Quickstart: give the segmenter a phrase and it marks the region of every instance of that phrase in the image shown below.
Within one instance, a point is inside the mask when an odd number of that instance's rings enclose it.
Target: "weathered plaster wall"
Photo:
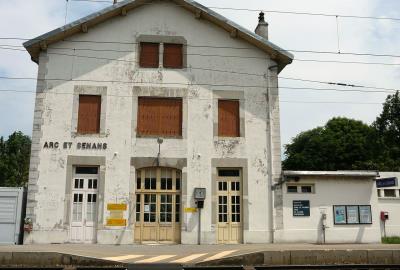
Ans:
[[[378,198],[379,207],[379,211],[389,212],[389,219],[387,220],[385,225],[386,229],[386,236],[400,236],[400,186],[398,182],[397,186],[377,189],[376,192],[382,192],[381,197]],[[400,180],[400,172],[379,172],[381,178],[396,177]],[[397,196],[393,198],[383,197],[383,189],[394,189]],[[381,233],[384,237],[384,225],[382,221],[380,223]],[[375,187],[376,189],[376,184]]]
[[[248,208],[248,222],[244,236],[244,242],[270,242],[267,213],[268,193],[268,159],[266,118],[267,114],[267,85],[277,86],[277,79],[267,79],[268,67],[276,64],[267,55],[244,41],[230,37],[229,33],[204,20],[198,19],[191,13],[168,2],[155,2],[89,29],[88,33],[79,34],[49,47],[46,52],[42,52],[39,67],[39,78],[46,78],[45,84],[38,83],[29,191],[30,201],[27,215],[34,217],[34,230],[25,242],[68,242],[68,226],[63,225],[66,208],[66,173],[68,156],[101,156],[105,158],[104,172],[105,178],[103,205],[99,211],[106,215],[106,202],[130,202],[134,197],[135,181],[135,169],[131,162],[132,157],[155,158],[159,149],[155,138],[137,138],[136,130],[137,97],[141,95],[183,97],[183,138],[165,139],[161,147],[161,157],[167,159],[185,159],[187,164],[182,171],[188,175],[183,194],[184,207],[194,207],[193,194],[194,187],[205,187],[210,196],[212,188],[212,159],[236,159],[247,160],[248,193],[244,200]],[[187,65],[183,70],[159,69],[143,69],[138,66],[138,42],[144,35],[183,37],[188,43],[186,61]],[[74,89],[79,89],[79,93],[89,93],[95,88],[101,88],[105,109],[101,136],[79,136],[73,134],[77,108]],[[245,136],[238,138],[219,138],[215,136],[213,129],[217,109],[215,100],[217,91],[239,92],[241,96],[241,115]],[[280,173],[280,153],[278,90],[274,87],[271,91],[273,143],[273,175],[275,180]],[[132,228],[112,228],[105,226],[104,222],[98,226],[97,241],[101,243],[133,242]],[[108,144],[107,150],[42,149],[44,141],[74,142],[103,142]],[[202,234],[205,243],[215,243],[216,237],[212,219],[212,200],[208,196],[202,216]],[[197,216],[189,214],[182,219],[186,221],[182,226],[182,243],[197,243]],[[276,72],[272,71],[268,76],[275,76]],[[101,41],[111,41],[116,43],[101,43]],[[259,75],[247,75],[243,73],[254,73]],[[232,57],[221,57],[217,55],[236,56]]]
[[[321,217],[321,211],[325,211],[327,215],[326,243],[376,243],[380,242],[380,233],[378,200],[376,192],[374,188],[375,183],[373,180],[344,178],[336,177],[302,177],[300,181],[291,184],[314,184],[315,189],[315,193],[287,193],[286,187],[288,183],[283,185],[282,189],[283,199],[283,229],[276,231],[276,242],[298,242],[321,243],[323,240]],[[372,224],[338,225],[334,225],[333,205],[371,205],[372,220]],[[310,217],[293,217],[293,200],[310,200]]]

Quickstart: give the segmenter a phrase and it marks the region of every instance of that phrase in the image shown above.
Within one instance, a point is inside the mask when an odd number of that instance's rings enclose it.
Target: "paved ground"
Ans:
[[[131,263],[170,263],[189,264],[228,257],[242,254],[246,254],[261,251],[307,250],[400,250],[400,245],[366,244],[342,244],[332,245],[296,244],[255,244],[233,245],[160,245],[155,244],[143,245],[112,245],[68,244],[37,245],[25,245],[21,246],[7,245],[0,245],[0,252],[56,252],[103,259]]]

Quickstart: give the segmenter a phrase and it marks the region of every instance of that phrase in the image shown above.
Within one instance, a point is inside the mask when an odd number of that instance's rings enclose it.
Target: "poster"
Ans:
[[[334,223],[337,224],[346,224],[346,210],[345,206],[334,206],[334,215],[335,215],[334,219]]]
[[[360,218],[360,223],[365,224],[371,224],[372,222],[371,207],[369,206],[359,206]]]
[[[144,212],[148,212],[146,213],[150,212],[150,205],[144,205]]]
[[[358,206],[347,206],[347,223],[350,224],[357,224],[359,223]]]

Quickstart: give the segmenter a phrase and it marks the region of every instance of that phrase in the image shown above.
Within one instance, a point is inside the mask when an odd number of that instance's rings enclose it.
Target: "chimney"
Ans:
[[[119,0],[113,0],[113,3],[114,5],[118,3],[116,2]]]
[[[258,24],[255,30],[255,33],[267,39],[268,41],[268,23],[265,21],[264,14],[262,11],[259,14],[258,20],[259,20]]]

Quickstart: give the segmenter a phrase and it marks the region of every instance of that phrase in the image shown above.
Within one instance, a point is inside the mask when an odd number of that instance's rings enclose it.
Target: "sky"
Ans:
[[[338,82],[350,84],[395,89],[400,88],[400,57],[383,57],[356,55],[349,55],[345,53],[387,54],[400,56],[400,20],[351,18],[347,17],[298,15],[272,12],[282,11],[365,16],[383,18],[400,18],[400,0],[301,0],[249,0],[245,1],[235,0],[197,0],[202,4],[209,7],[264,10],[269,24],[269,40],[281,47],[290,51],[295,55],[295,60],[279,74],[282,146],[289,143],[298,133],[324,124],[333,117],[343,116],[359,120],[370,124],[382,110],[382,103],[390,92],[378,93],[355,92],[350,90],[360,89],[286,79],[293,78],[321,81]],[[0,0],[0,77],[37,77],[37,65],[31,61],[28,53],[19,49],[24,40],[10,39],[6,38],[32,38],[56,28],[110,5],[111,3],[69,1],[67,6],[65,0]],[[0,136],[8,137],[11,133],[18,130],[31,136],[34,106],[34,94],[9,92],[5,90],[34,91],[37,83],[33,80],[8,80],[0,78]],[[258,11],[213,9],[231,20],[253,31],[257,24]],[[363,62],[364,64],[318,62],[305,60]],[[342,52],[339,54],[304,53],[300,51]],[[310,88],[339,89],[342,91],[313,90]],[[389,65],[365,64],[365,63],[389,63]],[[362,88],[361,91],[371,91],[375,89]]]

